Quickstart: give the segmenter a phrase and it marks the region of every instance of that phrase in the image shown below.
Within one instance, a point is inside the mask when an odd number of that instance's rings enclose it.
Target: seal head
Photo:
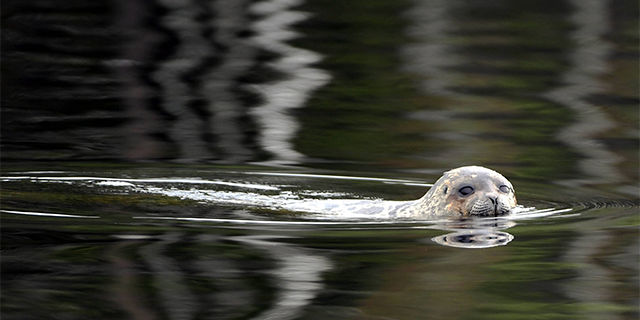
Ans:
[[[414,214],[427,218],[442,217],[478,217],[501,216],[508,214],[517,204],[514,187],[504,176],[490,169],[478,166],[467,166],[447,171],[422,198],[417,201]]]

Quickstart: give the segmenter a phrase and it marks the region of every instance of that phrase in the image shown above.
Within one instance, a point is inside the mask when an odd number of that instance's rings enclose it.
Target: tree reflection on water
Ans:
[[[4,8],[3,110],[3,159],[60,160],[90,159],[169,160],[180,162],[220,161],[230,163],[253,161],[313,165],[317,163],[379,165],[392,169],[449,168],[471,163],[509,168],[521,176],[553,177],[571,184],[619,183],[618,193],[637,194],[637,156],[629,156],[638,148],[636,112],[632,112],[637,102],[637,74],[626,72],[637,63],[633,8],[638,5],[624,0],[609,2],[551,2],[518,5],[497,1],[491,5],[461,1],[402,1],[394,3],[354,1],[347,4],[294,0],[212,2],[165,0],[161,1],[69,2],[62,8],[48,2],[10,2]]]
[[[106,194],[75,189],[66,183],[50,189],[34,181],[3,183],[3,269],[2,314],[9,319],[27,318],[248,319],[347,319],[468,318],[520,317],[625,319],[637,317],[637,228],[639,123],[638,116],[638,1],[625,0],[506,1],[432,0],[371,1],[277,0],[193,0],[43,1],[3,1],[1,124],[3,165],[28,170],[29,161],[51,171],[55,161],[68,161],[78,171],[86,161],[101,161],[105,169],[117,162],[165,162],[244,165],[254,163],[334,170],[331,175],[376,171],[380,176],[433,178],[446,169],[472,164],[490,166],[520,184],[519,193],[542,204],[557,203],[576,209],[575,216],[470,232],[456,227],[448,234],[432,229],[280,229],[198,224],[194,221],[139,221],[130,218],[143,211],[157,215],[229,214],[220,208],[199,208],[197,201],[135,194]],[[458,250],[465,243],[492,245],[482,250]],[[59,216],[20,215],[15,212],[51,212]],[[121,178],[161,170],[123,172]],[[314,191],[336,190],[337,182],[327,185]],[[385,185],[383,196],[398,196]],[[190,174],[202,169],[184,165]]]

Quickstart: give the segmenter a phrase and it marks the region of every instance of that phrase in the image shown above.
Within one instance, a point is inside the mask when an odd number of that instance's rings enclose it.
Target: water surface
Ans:
[[[1,174],[2,318],[13,319],[638,319],[639,220],[638,1],[622,0],[469,1],[465,0],[334,1],[312,0],[172,0],[64,1],[23,0],[2,2]],[[402,201],[420,198],[443,171],[465,165],[485,165],[505,175],[515,186],[520,205],[531,209],[514,218],[459,221],[399,221],[344,213],[329,215],[313,210],[326,201]]]
[[[3,278],[3,317],[18,318],[27,313],[34,318],[119,318],[123,317],[184,319],[209,318],[305,319],[418,318],[426,313],[441,316],[490,318],[499,315],[531,314],[551,318],[578,318],[595,313],[603,317],[632,318],[636,313],[638,229],[638,202],[618,200],[607,203],[558,201],[555,197],[539,198],[519,193],[520,203],[554,210],[521,215],[507,219],[475,219],[464,221],[392,221],[350,215],[331,216],[287,210],[286,204],[301,201],[325,201],[333,199],[396,200],[423,193],[432,181],[407,175],[401,179],[355,175],[348,176],[310,170],[251,167],[121,166],[109,168],[69,165],[50,171],[5,171],[2,178]],[[527,182],[515,180],[516,187]]]

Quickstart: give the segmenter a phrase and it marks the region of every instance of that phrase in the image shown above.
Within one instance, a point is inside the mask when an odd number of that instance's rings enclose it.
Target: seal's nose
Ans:
[[[498,200],[497,202],[498,195],[496,194],[490,193],[492,194],[487,194],[488,199],[490,200],[493,207],[494,214],[498,212]]]

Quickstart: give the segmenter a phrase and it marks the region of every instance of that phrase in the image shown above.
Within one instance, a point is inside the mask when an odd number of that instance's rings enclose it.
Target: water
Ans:
[[[561,202],[518,194],[522,205],[554,210],[526,211],[508,218],[459,221],[380,220],[351,214],[329,215],[287,210],[285,205],[299,201],[307,203],[345,199],[367,200],[404,198],[424,191],[432,180],[399,179],[309,171],[258,167],[124,166],[109,168],[69,165],[50,171],[6,171],[2,177],[3,279],[3,316],[10,318],[89,318],[155,318],[186,319],[209,318],[305,319],[418,318],[424,315],[482,318],[527,315],[551,318],[580,318],[591,315],[624,319],[637,316],[638,202],[619,200],[615,203]],[[515,181],[516,188],[527,181]]]
[[[2,250],[2,319],[610,319],[639,318],[639,225],[638,2],[625,0],[503,1],[427,0],[377,1],[264,0],[210,1],[55,1],[3,1],[0,207]],[[505,175],[514,185],[521,210],[512,217],[458,221],[393,220],[381,217],[323,210],[327,201],[405,201],[420,198],[445,170],[471,164],[487,166]]]

